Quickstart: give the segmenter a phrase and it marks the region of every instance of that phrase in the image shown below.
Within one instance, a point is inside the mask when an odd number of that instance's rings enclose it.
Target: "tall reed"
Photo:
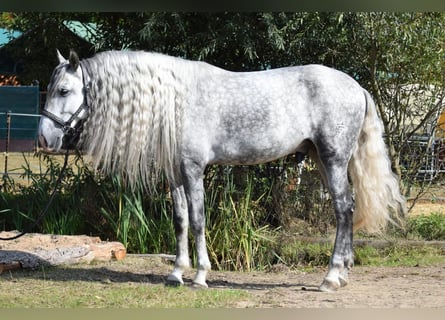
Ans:
[[[222,178],[217,175],[210,181],[206,198],[207,234],[209,255],[213,264],[219,269],[228,270],[244,270],[248,271],[255,268],[264,268],[267,260],[272,254],[269,248],[274,239],[274,230],[267,224],[260,223],[266,212],[257,204],[268,194],[264,193],[257,198],[253,200],[253,177],[249,173],[245,177],[245,190],[237,190],[234,181],[234,175],[227,166],[223,172]]]
[[[171,213],[171,201],[165,194],[161,194],[151,197],[144,197],[143,190],[132,190],[126,189],[121,177],[117,176],[111,177],[110,185],[113,190],[100,189],[100,195],[103,205],[100,209],[101,214],[105,217],[107,222],[112,228],[115,234],[116,238],[124,244],[130,252],[146,253],[149,252],[172,252],[174,249],[174,232]]]

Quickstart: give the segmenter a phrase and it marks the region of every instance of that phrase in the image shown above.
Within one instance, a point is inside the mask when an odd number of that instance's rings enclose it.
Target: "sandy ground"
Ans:
[[[318,292],[317,287],[323,278],[325,272],[319,272],[306,274],[302,273],[249,273],[240,275],[234,274],[212,274],[209,282],[211,287],[228,286],[247,290],[255,295],[256,300],[240,303],[240,306],[259,307],[283,307],[324,308],[336,307],[357,308],[365,307],[396,308],[445,307],[445,265],[435,267],[414,267],[404,268],[376,267],[363,267],[355,268],[350,277],[350,284],[334,293],[324,293]]]

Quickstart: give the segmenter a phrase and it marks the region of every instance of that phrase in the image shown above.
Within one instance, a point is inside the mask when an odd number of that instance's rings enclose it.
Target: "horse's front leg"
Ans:
[[[192,232],[195,240],[197,259],[197,272],[193,282],[195,286],[207,287],[206,279],[208,271],[210,271],[211,267],[206,245],[205,232],[204,192],[203,178],[204,172],[204,168],[200,166],[195,162],[190,160],[191,161],[184,161],[182,165],[182,169],[184,173],[184,189],[187,199],[189,214],[189,219]]]
[[[185,195],[183,186],[178,187],[170,186],[171,190],[174,208],[174,218],[173,216],[176,239],[176,256],[174,269],[167,279],[168,284],[179,285],[183,284],[182,276],[185,270],[190,267],[190,263],[188,247],[188,229],[189,223],[187,199]]]

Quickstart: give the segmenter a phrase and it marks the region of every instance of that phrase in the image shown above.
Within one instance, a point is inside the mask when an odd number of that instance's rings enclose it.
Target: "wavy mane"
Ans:
[[[91,112],[85,123],[81,141],[88,153],[92,155],[95,167],[101,167],[107,172],[117,172],[124,175],[131,186],[140,183],[151,188],[159,176],[160,171],[164,170],[171,183],[176,183],[179,178],[177,161],[180,148],[183,109],[189,102],[190,93],[189,86],[193,64],[185,60],[154,53],[110,51],[100,53],[89,59],[84,60],[91,80],[89,98]]]

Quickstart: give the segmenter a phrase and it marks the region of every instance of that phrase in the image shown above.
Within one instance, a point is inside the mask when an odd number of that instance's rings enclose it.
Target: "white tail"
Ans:
[[[395,224],[406,214],[406,202],[400,191],[400,187],[398,178],[392,171],[391,164],[383,137],[383,131],[381,121],[377,114],[375,105],[369,93],[365,91],[365,95],[367,103],[367,109],[365,119],[355,151],[349,165],[349,171],[355,192],[355,200],[354,229],[362,229],[368,232],[378,232],[384,229],[389,221]]]

